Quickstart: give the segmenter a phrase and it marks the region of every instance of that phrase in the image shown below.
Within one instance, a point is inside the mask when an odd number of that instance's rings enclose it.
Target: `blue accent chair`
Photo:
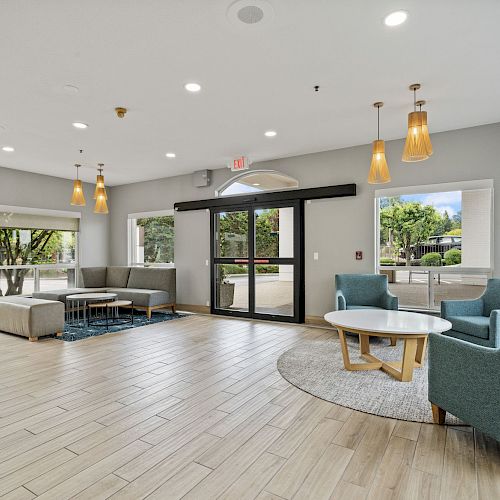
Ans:
[[[500,347],[500,279],[489,279],[487,285],[486,289],[482,296],[474,300],[463,300],[457,301],[453,300],[441,302],[441,317],[448,320],[452,323],[452,329],[443,334],[486,347]]]
[[[500,442],[500,386],[497,382],[500,378],[500,349],[481,346],[473,343],[440,334],[430,334],[428,349],[428,398],[431,403],[435,423],[444,424],[446,412],[450,413]]]
[[[375,309],[398,310],[398,298],[388,291],[388,277],[385,275],[369,274],[340,274],[335,276],[336,294],[336,304],[337,310],[370,309]]]

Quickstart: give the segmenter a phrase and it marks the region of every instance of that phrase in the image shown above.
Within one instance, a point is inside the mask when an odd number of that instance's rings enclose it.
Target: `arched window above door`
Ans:
[[[297,180],[281,172],[272,170],[254,170],[241,173],[225,182],[216,192],[217,197],[241,195],[251,193],[258,193],[272,191],[278,191],[298,188],[299,184]]]

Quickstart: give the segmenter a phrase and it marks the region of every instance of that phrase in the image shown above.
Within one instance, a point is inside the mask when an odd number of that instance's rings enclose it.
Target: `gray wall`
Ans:
[[[84,190],[87,202],[86,207],[71,207],[70,202],[73,186],[70,180],[4,168],[0,168],[0,205],[5,205],[35,208],[81,212],[80,253],[82,266],[92,266],[107,265],[109,258],[109,216],[93,213],[93,202],[92,198],[94,186],[89,184],[84,184]]]
[[[321,316],[333,307],[333,277],[335,273],[356,272],[374,272],[374,190],[380,188],[430,184],[490,178],[500,181],[497,147],[500,142],[500,123],[441,133],[431,135],[435,153],[428,161],[410,164],[400,161],[404,140],[391,141],[386,144],[387,156],[393,181],[385,186],[369,186],[366,181],[370,160],[371,145],[362,146],[252,164],[253,169],[275,169],[286,173],[298,179],[302,188],[355,182],[358,187],[358,196],[350,198],[314,201],[306,205],[306,315]],[[170,209],[175,202],[214,197],[215,189],[233,174],[227,169],[215,170],[213,184],[208,188],[192,188],[190,176],[168,178],[112,188],[111,211],[111,260],[113,264],[127,264],[127,213],[144,211]],[[205,211],[176,214],[175,262],[178,269],[179,303],[205,305],[209,298],[209,269],[205,262],[209,257],[209,218]],[[500,268],[500,233],[495,234],[495,267]],[[500,220],[500,204],[497,199],[495,205],[495,220]],[[355,261],[355,250],[363,250],[364,260]],[[313,252],[319,252],[319,261],[313,261]]]

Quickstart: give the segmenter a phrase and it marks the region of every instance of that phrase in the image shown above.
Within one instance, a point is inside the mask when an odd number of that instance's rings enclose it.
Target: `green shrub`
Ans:
[[[441,255],[437,252],[432,252],[426,254],[422,256],[421,261],[421,265],[424,266],[441,266],[442,260]]]
[[[256,265],[255,267],[256,273],[261,274],[274,274],[279,272],[279,266],[277,265]]]
[[[223,266],[224,274],[226,275],[243,274],[247,274],[248,270],[246,266],[244,266],[236,264],[226,264]]]
[[[457,249],[451,249],[446,252],[445,251],[444,257],[445,265],[453,265],[460,264],[461,262],[461,250]]]
[[[395,263],[396,262],[392,259],[388,258],[380,258],[380,265],[394,265]]]

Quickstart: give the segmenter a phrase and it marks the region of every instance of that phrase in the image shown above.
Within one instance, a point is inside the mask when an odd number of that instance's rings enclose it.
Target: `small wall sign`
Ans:
[[[229,166],[233,172],[236,171],[240,171],[248,169],[250,164],[247,157],[243,156],[237,158],[235,158]]]
[[[356,260],[362,260],[363,258],[363,252],[358,250],[358,251],[355,252],[355,256]]]

